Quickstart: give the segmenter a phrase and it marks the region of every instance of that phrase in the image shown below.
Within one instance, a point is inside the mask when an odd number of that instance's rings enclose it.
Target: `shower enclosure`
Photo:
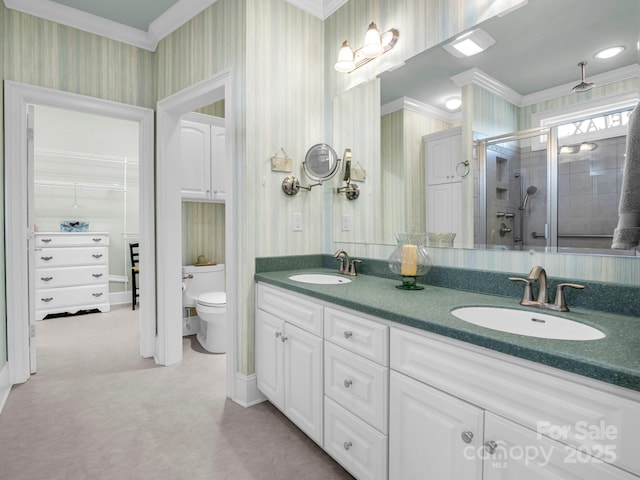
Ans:
[[[478,184],[479,210],[476,214],[476,247],[485,247],[491,249],[597,253],[634,255],[635,251],[620,251],[610,249],[614,230],[617,224],[619,202],[625,156],[626,135],[619,135],[620,128],[614,129],[615,137],[605,127],[597,131],[596,126],[601,118],[604,126],[614,123],[622,127],[627,120],[631,109],[627,109],[569,123],[528,130],[476,141],[477,159],[481,174]],[[581,130],[592,129],[586,137]]]

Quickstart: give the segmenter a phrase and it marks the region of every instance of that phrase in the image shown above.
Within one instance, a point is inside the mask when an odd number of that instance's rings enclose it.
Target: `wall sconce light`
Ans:
[[[359,188],[356,184],[351,183],[351,162],[352,156],[351,149],[346,149],[343,156],[344,170],[343,179],[346,183],[346,185],[342,187],[337,188],[336,191],[337,194],[345,193],[346,198],[349,200],[354,200],[358,198],[360,193]]]
[[[394,47],[399,38],[399,31],[393,28],[381,34],[380,33],[375,23],[371,22],[365,35],[364,42],[362,47],[354,51],[351,47],[347,40],[343,42],[339,52],[337,63],[335,65],[336,70],[343,73],[349,73],[390,50]]]

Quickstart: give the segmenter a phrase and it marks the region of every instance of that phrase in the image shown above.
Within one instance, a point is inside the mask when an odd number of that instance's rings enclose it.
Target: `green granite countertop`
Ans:
[[[302,270],[291,270],[255,273],[256,280],[391,321],[455,339],[630,389],[640,391],[640,320],[634,317],[606,313],[583,309],[577,309],[564,313],[522,307],[512,298],[481,294],[427,285],[424,290],[408,291],[395,288],[401,281],[366,275],[351,276],[352,283],[333,285],[321,285],[296,282],[287,278],[292,275],[302,273],[314,273],[337,274],[336,269],[311,268]],[[593,326],[606,334],[605,339],[581,341],[542,339],[492,330],[465,322],[450,314],[451,310],[465,306],[491,306],[516,308],[535,311],[564,317]]]

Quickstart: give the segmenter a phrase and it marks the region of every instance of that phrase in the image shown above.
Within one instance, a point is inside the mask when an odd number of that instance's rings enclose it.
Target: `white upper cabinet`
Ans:
[[[462,160],[461,147],[461,132],[459,127],[435,134],[423,136],[423,141],[425,142],[426,178],[426,185],[432,185],[456,182],[460,182],[462,178],[456,169]]]
[[[224,120],[216,117],[201,116],[210,123],[181,120],[181,155],[180,162],[182,198],[186,200],[207,201],[216,201],[221,202],[225,200],[229,168],[226,156]]]

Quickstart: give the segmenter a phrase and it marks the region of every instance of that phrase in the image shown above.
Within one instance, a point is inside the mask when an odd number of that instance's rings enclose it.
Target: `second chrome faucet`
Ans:
[[[584,289],[584,286],[572,283],[561,283],[557,285],[555,298],[553,303],[549,302],[547,275],[543,267],[539,266],[534,266],[530,271],[527,278],[509,277],[509,280],[524,282],[525,285],[523,295],[520,304],[522,305],[543,308],[565,312],[569,310],[566,300],[564,288],[567,287],[578,289]],[[537,299],[534,300],[532,285],[533,281],[538,283],[538,292]]]

